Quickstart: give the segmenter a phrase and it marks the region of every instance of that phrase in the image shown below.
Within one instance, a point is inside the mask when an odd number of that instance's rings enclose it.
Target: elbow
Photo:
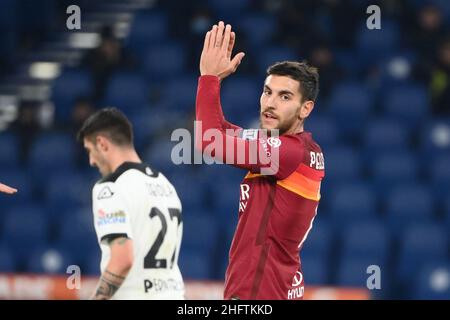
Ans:
[[[122,250],[112,250],[111,255],[110,266],[120,274],[127,274],[130,270],[132,267],[134,263],[134,254],[133,249],[130,245],[130,247],[121,249]]]
[[[120,264],[123,271],[126,272],[130,271],[134,263],[134,256],[132,251],[128,252],[126,253],[128,254],[123,255],[122,260]]]

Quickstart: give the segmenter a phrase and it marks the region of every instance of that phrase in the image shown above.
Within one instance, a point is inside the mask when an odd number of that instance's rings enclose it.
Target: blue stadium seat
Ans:
[[[209,197],[213,200],[213,211],[215,215],[221,222],[226,223],[233,220],[232,224],[237,219],[239,210],[240,190],[240,183],[243,178],[245,174],[245,172],[241,178],[234,178],[227,180],[217,178],[214,184],[212,184]],[[225,171],[221,174],[227,174],[227,171]],[[234,168],[229,168],[239,171],[239,170]]]
[[[103,103],[103,105],[116,107],[123,111],[128,116],[139,111],[148,104],[149,98],[149,85],[145,79],[140,74],[128,72],[118,72],[112,76],[107,86]]]
[[[138,13],[135,16],[131,27],[129,36],[126,39],[126,46],[131,49],[140,56],[143,57],[149,42],[158,42],[168,38],[168,29],[169,31],[168,19],[165,13],[156,11],[152,12]]]
[[[16,264],[15,257],[12,250],[9,248],[7,244],[1,244],[0,247],[0,272],[4,273],[7,272],[15,272],[16,270]]]
[[[450,153],[450,118],[440,117],[438,118],[432,119],[423,125],[421,132],[420,139],[420,148],[422,160],[424,164],[428,163],[430,159],[430,154],[434,156],[438,155],[442,155],[446,153]]]
[[[433,186],[433,190],[438,200],[446,196],[448,191],[450,188],[450,165],[449,167],[450,159],[450,153],[446,153],[429,159],[429,164],[428,168],[430,179]]]
[[[328,266],[329,266],[327,259],[313,256],[307,256],[306,258],[301,260],[302,270],[304,278],[305,284],[306,286],[313,285],[326,285],[330,284],[330,274]]]
[[[380,119],[374,119],[369,123],[364,135],[364,144],[366,149],[366,153],[370,153],[372,155],[382,152],[396,152],[408,149],[410,141],[409,133],[406,127],[394,119],[386,118],[382,118]]]
[[[376,215],[377,207],[376,196],[370,187],[370,186],[363,183],[342,183],[336,187],[330,195],[329,205],[330,207],[330,217],[335,225],[342,226],[351,221],[363,220],[371,219]]]
[[[213,10],[216,15],[220,17],[225,23],[233,23],[237,22],[239,17],[248,10],[252,2],[249,0],[232,0],[228,1],[224,0],[212,0],[207,3]]]
[[[392,229],[395,230],[399,230],[409,224],[415,222],[424,222],[433,220],[434,206],[432,192],[426,185],[414,184],[404,184],[392,189],[391,192],[387,194],[387,201],[386,205],[387,217]]]
[[[162,99],[171,105],[173,109],[185,111],[190,112],[194,112],[195,108],[195,104],[197,87],[197,76],[189,74],[189,75],[182,76],[169,79],[163,87]]]
[[[266,14],[255,13],[253,14],[245,15],[240,21],[238,25],[238,29],[242,30],[246,37],[248,43],[252,48],[254,50],[270,43],[273,37],[277,32],[277,22],[275,16]]]
[[[323,115],[312,114],[305,123],[305,130],[311,132],[315,141],[321,146],[327,157],[328,153],[328,147],[331,146],[336,145],[340,138],[340,134],[336,123],[332,117]]]
[[[59,172],[50,176],[46,183],[48,185],[45,189],[45,198],[48,204],[56,205],[59,204],[63,205],[66,204],[66,210],[74,206],[87,206],[91,204],[92,198],[92,188],[96,181],[89,176],[84,175],[79,172]]]
[[[347,286],[363,288],[367,288],[367,282],[369,278],[374,272],[368,269],[369,267],[374,265],[379,267],[381,272],[381,288],[384,289],[387,282],[386,280],[388,273],[385,266],[381,265],[373,264],[373,259],[369,257],[362,258],[354,257],[341,257],[341,258],[338,264],[336,276],[336,285],[341,286]],[[371,271],[369,273],[366,271]]]
[[[73,136],[59,133],[43,133],[37,137],[32,146],[30,151],[29,164],[30,168],[34,176],[35,173],[40,178],[46,178],[50,172],[58,170],[60,171],[70,169],[74,167],[75,159],[75,147],[76,141]]]
[[[445,196],[444,205],[444,209],[445,219],[448,227],[450,227],[450,192],[448,192],[446,198]]]
[[[148,164],[158,170],[162,172],[167,176],[171,176],[171,174],[177,167],[172,161],[171,156],[173,148],[176,144],[175,142],[169,142],[166,140],[159,139],[152,144],[145,152],[143,157]]]
[[[147,147],[153,143],[158,143],[157,138],[163,134],[167,135],[168,131],[181,127],[180,122],[183,122],[183,127],[185,124],[183,121],[185,114],[179,110],[176,110],[175,107],[166,102],[159,104],[155,103],[135,111],[128,116],[133,126],[134,131],[137,144],[142,147]],[[170,140],[170,135],[166,140]],[[192,111],[194,111],[193,105],[192,107]],[[173,146],[177,143],[173,142]]]
[[[208,253],[196,250],[194,251],[184,250],[184,249],[180,251],[179,261],[178,263],[183,276],[183,280],[207,280],[211,278],[211,262],[212,262]]]
[[[334,55],[336,66],[340,69],[347,78],[355,79],[359,77],[363,70],[363,61],[357,57],[355,57],[355,51],[352,49],[334,49]]]
[[[402,51],[393,53],[385,58],[379,63],[378,67],[380,74],[378,78],[379,84],[378,82],[377,90],[380,92],[386,92],[392,88],[401,86],[407,84],[412,81],[412,72],[413,67],[417,62],[417,55],[415,51],[408,51],[402,50]]]
[[[72,215],[67,215],[60,223],[58,227],[58,245],[62,246],[71,253],[74,260],[84,263],[86,257],[86,252],[90,252],[98,247],[98,241],[95,232],[92,211],[86,209],[79,211],[74,211]]]
[[[235,78],[233,82],[224,82],[221,92],[221,101],[224,112],[226,118],[232,121],[238,121],[250,116],[259,117],[259,100],[263,90],[262,85],[255,78],[251,77],[240,76]]]
[[[45,213],[42,208],[24,205],[10,209],[5,215],[3,223],[2,239],[14,253],[19,261],[23,263],[25,258],[31,254],[39,247],[47,243],[49,232],[49,225]]]
[[[301,249],[300,256],[302,262],[307,260],[311,258],[316,258],[316,260],[327,261],[331,253],[334,249],[334,235],[332,227],[329,222],[323,219],[318,219],[316,218],[313,223],[313,226],[308,235]]]
[[[362,258],[371,260],[371,264],[382,265],[386,265],[389,257],[389,251],[391,244],[387,227],[377,220],[353,223],[344,228],[341,234],[342,238],[341,257],[348,258]]]
[[[408,283],[416,281],[416,276],[418,273],[420,264],[427,261],[440,260],[444,259],[448,257],[448,235],[445,227],[437,223],[418,223],[409,227],[404,231],[400,240],[400,243],[398,259],[396,271],[396,277],[399,281],[400,286],[404,286]]]
[[[373,178],[373,181],[377,189],[378,193],[383,193],[399,184],[412,183],[418,181],[419,175],[419,165],[414,155],[408,152],[400,152],[390,153],[392,152],[382,153],[375,156],[372,161],[370,170]]]
[[[426,89],[424,86],[416,84],[412,84],[394,88],[386,93],[386,103],[383,104],[385,112],[389,115],[409,126],[412,128],[421,121],[423,121],[430,109],[429,100]]]
[[[85,258],[81,265],[81,269],[83,274],[85,275],[94,276],[100,276],[101,251],[99,247],[91,247],[89,251],[86,253]]]
[[[198,175],[192,172],[187,172],[182,175],[174,175],[171,180],[171,182],[175,188],[180,199],[182,203],[184,212],[191,214],[197,212],[200,207],[201,209],[204,205],[206,200],[206,195],[207,185],[205,181]]]
[[[159,81],[162,79],[167,79],[180,76],[184,70],[186,62],[185,52],[186,51],[181,43],[175,42],[169,42],[165,43],[156,43],[151,45],[147,50],[143,63],[144,70],[148,78],[155,81]]]
[[[0,165],[3,170],[12,169],[17,169],[19,165],[19,148],[17,136],[11,132],[2,132],[0,135]]]
[[[77,265],[71,256],[69,251],[61,249],[56,246],[47,246],[36,250],[28,259],[26,266],[26,271],[31,273],[44,274],[66,274],[67,269],[69,265]]]
[[[372,30],[368,29],[365,23],[360,25],[359,29],[356,34],[356,49],[359,57],[365,66],[376,63],[387,56],[392,52],[396,51],[399,41],[400,33],[399,26],[395,23],[391,21],[383,20],[381,24],[381,29],[376,29]]]
[[[335,146],[329,148],[325,153],[324,151],[326,174],[326,179],[330,182],[356,181],[362,178],[363,174],[363,163],[361,157],[356,148],[348,146]]]
[[[257,70],[259,74],[264,74],[269,66],[275,64],[273,63],[289,60],[299,60],[300,58],[292,48],[280,46],[269,46],[262,49],[256,52],[257,56]],[[262,91],[262,84],[261,89]]]
[[[334,87],[329,98],[328,103],[329,111],[338,124],[344,135],[351,136],[355,135],[363,129],[373,108],[373,103],[371,95],[367,87],[359,83],[353,82],[344,82]]]
[[[62,73],[53,83],[52,90],[52,100],[55,106],[55,115],[58,120],[64,122],[70,121],[72,109],[77,98],[84,97],[89,97],[92,93],[93,88],[94,88],[92,80],[89,74],[86,70],[78,69],[65,69]]]
[[[450,261],[447,259],[443,261],[434,261],[436,262],[428,261],[424,262],[418,273],[418,281],[414,281],[411,286],[410,292],[414,293],[411,298],[421,300],[450,300]]]
[[[181,251],[185,250],[189,250],[201,252],[206,253],[209,255],[216,249],[219,231],[217,221],[210,215],[192,215],[188,219],[184,219],[183,224],[183,236],[182,247]]]

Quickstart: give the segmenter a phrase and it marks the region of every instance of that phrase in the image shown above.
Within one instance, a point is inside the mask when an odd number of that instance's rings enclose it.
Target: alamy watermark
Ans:
[[[66,285],[67,289],[72,290],[80,290],[81,288],[81,270],[79,266],[77,265],[69,265],[67,268],[66,273],[71,275],[67,278],[66,283]]]
[[[71,5],[67,7],[66,12],[66,13],[71,15],[66,19],[66,25],[67,29],[72,30],[80,30],[81,28],[81,10],[79,6],[75,5]]]
[[[371,5],[367,7],[366,12],[366,13],[371,15],[366,19],[366,25],[369,30],[380,29],[381,29],[381,10],[379,6],[377,5]]]
[[[202,121],[194,121],[195,135],[194,140],[190,131],[183,128],[176,129],[172,132],[171,141],[178,142],[172,149],[171,156],[171,160],[175,165],[186,164],[218,164],[241,165],[258,165],[261,174],[266,175],[273,175],[277,173],[279,168],[279,154],[281,143],[278,130],[253,129],[247,130],[235,130],[233,129],[221,130],[214,128],[202,130]]]
[[[367,279],[366,283],[366,287],[370,290],[375,290],[373,289],[381,290],[381,268],[377,265],[371,265],[367,267],[366,272],[366,273],[370,275]]]

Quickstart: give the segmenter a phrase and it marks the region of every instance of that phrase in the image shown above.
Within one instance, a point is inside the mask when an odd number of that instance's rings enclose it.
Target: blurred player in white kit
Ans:
[[[98,168],[103,178],[95,184],[92,195],[94,222],[98,240],[102,252],[101,267],[101,275],[96,289],[91,298],[96,299],[184,299],[185,290],[182,276],[177,263],[182,236],[182,227],[181,203],[175,189],[165,176],[142,162],[134,148],[132,126],[126,117],[117,108],[105,108],[95,113],[85,121],[78,134],[78,138],[88,152],[90,165]]]

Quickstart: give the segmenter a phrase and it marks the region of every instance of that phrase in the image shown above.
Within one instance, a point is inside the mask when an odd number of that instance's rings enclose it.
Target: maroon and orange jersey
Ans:
[[[304,282],[299,253],[312,226],[320,198],[320,187],[324,174],[324,158],[320,147],[313,139],[311,133],[303,132],[293,135],[283,135],[279,137],[265,137],[257,132],[248,134],[249,130],[242,130],[237,134],[229,134],[226,129],[240,129],[224,120],[220,102],[220,84],[218,78],[213,76],[202,76],[199,80],[197,99],[196,119],[201,122],[201,129],[196,129],[196,145],[205,151],[210,142],[201,139],[206,131],[213,128],[220,132],[219,139],[223,140],[223,147],[215,148],[210,155],[218,158],[222,161],[249,170],[240,186],[239,218],[229,255],[229,264],[226,273],[224,299],[303,299]],[[251,156],[252,150],[262,151],[256,161]],[[245,158],[243,163],[236,150],[244,150]],[[261,169],[273,166],[275,170],[268,174]],[[232,154],[234,162],[230,163],[228,154]]]

